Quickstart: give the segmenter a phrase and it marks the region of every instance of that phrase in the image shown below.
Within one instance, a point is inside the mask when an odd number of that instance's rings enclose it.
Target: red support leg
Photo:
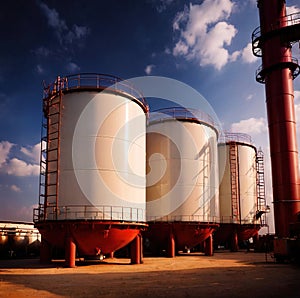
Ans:
[[[172,231],[170,231],[168,242],[168,251],[167,256],[171,258],[175,257],[175,242],[174,235]]]
[[[141,236],[139,235],[137,235],[133,241],[132,240],[130,248],[131,252],[131,264],[140,264],[141,262]]]
[[[70,268],[74,268],[75,266],[76,250],[76,246],[72,237],[70,236],[66,238],[65,249],[65,266]]]
[[[231,251],[233,252],[237,252],[239,248],[238,243],[238,236],[237,231],[233,231],[231,245]]]
[[[205,241],[205,255],[208,256],[213,256],[213,238],[211,234]]]

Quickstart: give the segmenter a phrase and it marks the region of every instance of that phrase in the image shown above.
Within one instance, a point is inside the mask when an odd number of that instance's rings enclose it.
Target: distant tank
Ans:
[[[224,138],[220,142],[218,147],[219,159],[219,166],[224,167],[225,171],[220,175],[220,189],[219,193],[220,205],[220,227],[214,234],[214,241],[215,245],[225,245],[229,247],[234,251],[238,250],[238,244],[258,235],[258,231],[265,222],[266,204],[264,194],[263,162],[261,153],[258,154],[256,147],[252,143],[251,138],[248,134],[234,133],[226,133]]]
[[[35,223],[42,235],[42,260],[51,259],[51,247],[64,248],[66,253],[66,264],[72,268],[75,264],[75,249],[78,256],[90,258],[112,253],[133,241],[132,262],[139,263],[141,242],[140,231],[146,227],[145,210],[145,132],[148,107],[143,97],[132,85],[113,76],[97,74],[79,74],[57,79],[53,84],[45,87],[44,108],[44,147],[42,152],[40,194],[39,208],[35,210]]]
[[[33,223],[21,222],[14,222],[4,221],[0,223],[0,258],[25,257],[25,258],[33,255],[35,256],[39,255],[39,251],[41,240],[41,236],[38,230],[35,228]]]
[[[207,240],[206,254],[212,254],[211,247],[212,242],[211,235],[218,225],[219,217],[218,174],[217,144],[218,132],[209,116],[200,111],[177,108],[159,110],[151,113],[147,130],[147,209],[146,216],[149,229],[145,232],[145,236],[156,251],[166,250],[169,257],[173,257],[178,250],[188,250]]]

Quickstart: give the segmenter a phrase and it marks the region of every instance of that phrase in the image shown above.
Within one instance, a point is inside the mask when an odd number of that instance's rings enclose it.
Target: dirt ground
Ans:
[[[0,260],[0,297],[81,297],[210,297],[262,297],[266,298],[273,297],[300,297],[300,266],[291,264],[276,264],[268,254],[267,259],[265,253],[243,252],[231,253],[227,251],[216,252],[211,258],[198,253],[194,253],[178,256],[173,259],[145,257],[142,265],[129,265],[129,259],[107,259],[103,262],[77,262],[76,268],[64,268],[61,262],[52,263],[51,266],[41,266],[38,259],[16,260]]]

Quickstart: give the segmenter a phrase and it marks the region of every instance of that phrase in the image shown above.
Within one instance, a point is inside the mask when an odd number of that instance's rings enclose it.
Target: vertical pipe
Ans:
[[[71,236],[67,236],[65,243],[65,266],[70,268],[74,268],[75,267],[76,251],[76,246],[74,241],[72,237]]]
[[[298,153],[296,135],[296,126],[294,106],[294,99],[293,80],[291,71],[287,66],[282,68],[283,62],[292,62],[290,44],[284,44],[280,39],[280,35],[278,34],[261,42],[263,68],[265,71],[265,87],[269,132],[272,172],[273,192],[275,227],[276,235],[281,238],[284,237],[289,237],[289,224],[296,220],[297,213],[300,209],[299,199],[300,195],[298,167]],[[266,33],[274,29],[274,25],[278,28],[282,27],[286,24],[278,20],[286,14],[285,0],[259,0],[258,3],[262,36]],[[277,65],[281,65],[281,67],[273,67]]]
[[[205,255],[208,256],[213,256],[213,237],[211,234],[205,241]]]

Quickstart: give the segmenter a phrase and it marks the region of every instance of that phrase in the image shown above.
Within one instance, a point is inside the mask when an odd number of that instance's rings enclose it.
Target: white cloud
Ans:
[[[30,160],[36,163],[39,163],[40,159],[41,147],[41,143],[39,143],[33,146],[21,147],[20,151],[28,157],[30,158]]]
[[[233,132],[244,133],[248,134],[252,136],[259,135],[259,134],[267,132],[267,123],[265,119],[263,118],[248,118],[250,119],[241,120],[240,122],[234,123],[231,126],[231,131]]]
[[[75,63],[73,62],[69,62],[66,67],[67,70],[72,73],[75,73],[80,71],[80,67]]]
[[[6,161],[8,157],[9,153],[11,149],[14,145],[14,144],[7,141],[1,141],[0,144],[0,169],[1,167]]]
[[[17,186],[13,184],[13,185],[10,186],[10,189],[15,192],[21,192],[21,189]]]
[[[230,61],[236,60],[238,56],[238,52],[231,53],[224,47],[230,45],[232,40],[237,33],[237,29],[232,25],[226,22],[232,12],[235,4],[229,0],[204,0],[201,5],[194,5],[190,4],[189,8],[187,7],[176,15],[173,24],[173,29],[176,31],[180,31],[180,37],[173,49],[173,56],[183,56],[188,60],[192,59],[198,61],[201,66],[212,65],[219,70]]]
[[[156,65],[150,64],[152,65],[147,65],[145,69],[145,73],[148,75],[150,75],[152,73],[153,69],[155,66]]]
[[[58,12],[53,8],[53,9],[49,8],[45,3],[41,2],[40,1],[39,6],[40,8],[47,20],[49,27],[53,29],[55,35],[59,41],[62,46],[66,48],[67,46],[71,44],[75,41],[79,41],[86,37],[89,33],[90,31],[88,27],[84,26],[80,26],[76,24],[73,25],[71,30],[68,26],[67,27],[66,21],[60,17]]]
[[[10,152],[12,147],[17,145],[11,143],[7,141],[2,141],[0,144],[0,172],[8,175],[19,176],[34,176],[39,175],[40,168],[39,165],[39,160],[40,144],[33,146],[21,147],[20,151],[28,157],[32,163],[28,163],[16,157],[10,158],[9,157]]]
[[[246,63],[251,63],[256,62],[259,58],[253,55],[252,50],[252,45],[253,44],[249,43],[247,45],[241,52],[242,61]]]
[[[295,5],[291,6],[286,6],[287,15],[290,15],[291,14],[300,12],[300,8]]]
[[[299,103],[300,105],[300,91],[295,90],[294,93],[294,97],[295,103]]]
[[[8,175],[19,176],[23,177],[26,176],[38,176],[40,172],[40,168],[39,165],[35,164],[28,164],[24,161],[16,158],[13,158],[7,162],[2,168]]]

